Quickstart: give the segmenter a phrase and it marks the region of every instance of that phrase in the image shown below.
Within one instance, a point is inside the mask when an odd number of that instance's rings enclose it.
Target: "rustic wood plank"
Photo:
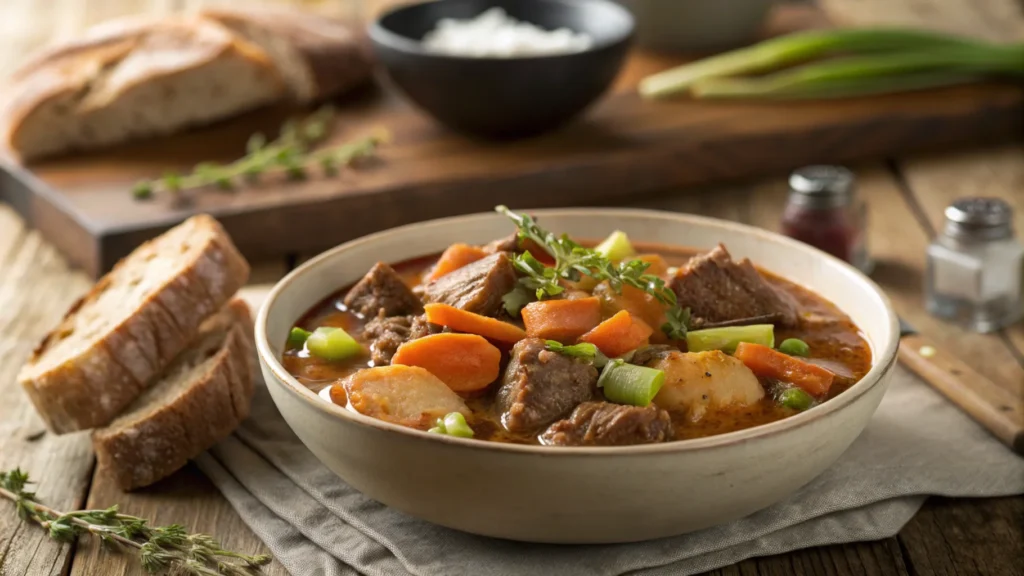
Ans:
[[[43,501],[59,509],[75,509],[84,502],[93,461],[87,437],[80,435],[55,436],[46,432],[28,399],[19,388],[14,377],[21,364],[42,336],[57,323],[65,309],[88,288],[89,282],[82,274],[71,272],[55,250],[43,242],[37,233],[26,231],[22,222],[9,207],[0,204],[0,313],[0,397],[5,398],[0,404],[0,469],[23,468],[38,483],[36,490]],[[70,559],[71,547],[51,541],[45,531],[33,525],[22,523],[15,514],[13,504],[0,500],[0,575],[61,574]]]
[[[248,285],[260,285],[273,284],[282,278],[289,272],[288,262],[284,258],[251,263],[251,271]]]
[[[1024,574],[1024,496],[978,500],[952,499],[935,497],[907,524],[898,537],[905,555],[915,574],[968,575],[987,576]]]
[[[926,27],[938,30],[1000,41],[1011,41],[1024,37],[1024,17],[1020,3],[1015,0],[904,0],[899,1],[885,0],[819,0],[833,20],[846,25],[867,25],[884,24],[896,26]]]
[[[127,494],[123,493],[101,475],[95,477],[87,506],[94,508],[104,508],[116,503],[127,513],[147,518],[153,525],[182,524],[192,531],[210,534],[219,540],[227,549],[248,554],[267,553],[267,549],[245,524],[211,483],[194,465],[190,464],[185,468],[150,487]],[[95,541],[87,540],[80,543],[69,573],[73,576],[133,576],[141,573],[137,560],[133,555],[111,553],[103,549]],[[264,569],[265,576],[288,576],[288,572],[276,560]]]

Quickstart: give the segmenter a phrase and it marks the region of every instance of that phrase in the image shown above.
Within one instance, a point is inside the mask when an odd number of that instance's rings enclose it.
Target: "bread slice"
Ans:
[[[202,321],[220,309],[248,279],[249,267],[219,223],[207,215],[198,215],[143,245],[123,260],[69,311],[60,325],[45,337],[19,373],[18,380],[52,432],[63,433],[106,425],[146,389],[150,381],[194,339]]]
[[[136,399],[126,411],[108,426],[94,431],[92,437],[100,472],[113,479],[122,490],[129,490],[151,484],[173,473],[193,458],[229,434],[248,416],[253,394],[252,352],[252,323],[248,305],[236,298],[221,311],[203,323],[196,341],[173,361],[157,382]]]
[[[302,103],[329,98],[340,94],[366,82],[371,76],[372,69],[367,42],[343,22],[318,15],[285,7],[261,6],[248,6],[243,10],[224,7],[211,7],[200,12],[200,17],[215,21],[229,28],[247,40],[261,47],[271,58],[284,77],[295,99]]]
[[[33,67],[20,69],[7,91],[0,134],[7,147],[26,160],[77,149],[89,149],[140,138],[166,134],[236,114],[280,100],[288,95],[278,70],[263,50],[213,21],[195,18],[170,18],[158,21],[132,20],[108,22],[71,45],[52,50],[33,61]]]

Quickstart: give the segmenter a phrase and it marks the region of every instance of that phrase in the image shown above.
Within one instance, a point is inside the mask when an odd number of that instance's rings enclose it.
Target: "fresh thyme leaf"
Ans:
[[[518,282],[535,293],[538,300],[559,295],[564,291],[563,281],[577,282],[584,276],[607,282],[616,293],[621,293],[624,286],[630,286],[650,294],[668,308],[669,320],[663,328],[671,336],[680,334],[684,337],[689,321],[689,312],[680,309],[674,291],[658,276],[645,273],[651,264],[638,259],[622,261],[616,264],[594,250],[583,247],[564,234],[560,237],[541,228],[531,216],[514,212],[503,206],[496,206],[496,211],[507,216],[516,224],[519,238],[532,240],[556,260],[554,266],[549,267],[540,262],[527,251],[514,257],[513,264],[523,276]]]
[[[262,133],[254,133],[246,143],[246,155],[234,162],[223,164],[204,162],[199,164],[188,174],[169,173],[158,179],[138,182],[132,189],[133,196],[138,200],[148,199],[165,192],[177,196],[179,192],[210,187],[232,190],[242,181],[255,183],[266,173],[280,174],[292,181],[307,179],[313,169],[320,168],[325,175],[332,176],[338,173],[340,167],[349,166],[361,158],[373,155],[378,147],[387,139],[385,134],[370,135],[354,141],[313,151],[313,147],[329,135],[334,111],[329,107],[324,107],[300,121],[290,120],[283,125],[276,140],[269,142]]]
[[[675,306],[667,310],[667,321],[660,329],[672,340],[681,340],[685,338],[690,325],[691,313],[689,308],[682,308]]]
[[[120,513],[116,505],[106,509],[61,513],[38,502],[35,493],[26,489],[30,482],[27,474],[18,469],[0,472],[0,497],[14,501],[20,517],[42,526],[55,541],[69,542],[84,534],[94,536],[111,550],[132,548],[138,552],[140,564],[147,573],[159,573],[171,571],[177,574],[252,576],[272,559],[266,555],[246,555],[226,550],[212,537],[202,534],[191,534],[182,526],[149,527],[144,519]]]
[[[553,340],[546,340],[545,345],[548,350],[564,355],[577,358],[581,358],[591,362],[597,368],[601,368],[607,364],[609,360],[594,344],[584,342],[573,345],[565,345]]]

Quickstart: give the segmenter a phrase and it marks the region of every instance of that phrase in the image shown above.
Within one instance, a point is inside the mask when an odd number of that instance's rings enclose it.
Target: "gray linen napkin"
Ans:
[[[594,575],[686,575],[722,567],[750,557],[777,554],[812,546],[885,538],[896,534],[921,506],[926,496],[989,497],[1024,493],[1024,459],[1019,458],[933,390],[899,366],[889,390],[866,430],[831,468],[787,500],[735,522],[682,536],[634,544],[595,546],[534,545],[479,537],[429,524],[390,509],[360,494],[329,471],[303,446],[278,413],[264,385],[258,385],[252,416],[230,437],[197,459],[197,464],[229,500],[239,514],[294,576],[375,575],[521,575],[525,574]]]

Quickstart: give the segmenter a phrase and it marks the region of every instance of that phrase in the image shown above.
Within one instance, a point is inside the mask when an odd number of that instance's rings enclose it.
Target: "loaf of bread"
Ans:
[[[325,99],[345,92],[366,82],[371,71],[369,51],[360,37],[340,22],[305,12],[283,7],[263,6],[248,6],[243,10],[221,7],[209,8],[200,13],[201,17],[218,22],[264,50],[283,76],[295,99],[302,103]]]
[[[16,71],[0,95],[0,145],[25,161],[75,150],[86,150],[141,138],[163,135],[208,123],[272,103],[288,100],[307,102],[333,96],[369,79],[371,68],[367,52],[345,24],[294,10],[247,7],[244,12],[226,9],[164,19],[131,18],[107,22],[87,31],[81,39],[44,51]]]
[[[106,425],[138,398],[169,363],[195,341],[203,321],[221,309],[248,279],[249,267],[219,223],[206,215],[196,216],[144,245],[123,260],[69,311],[60,325],[43,339],[17,377],[51,431],[63,433]]]
[[[168,366],[159,379],[108,426],[94,431],[92,437],[100,473],[109,477],[124,491],[154,483],[176,471],[193,458],[229,434],[248,416],[253,393],[252,354],[252,322],[247,303],[237,298],[201,325],[197,339]]]

